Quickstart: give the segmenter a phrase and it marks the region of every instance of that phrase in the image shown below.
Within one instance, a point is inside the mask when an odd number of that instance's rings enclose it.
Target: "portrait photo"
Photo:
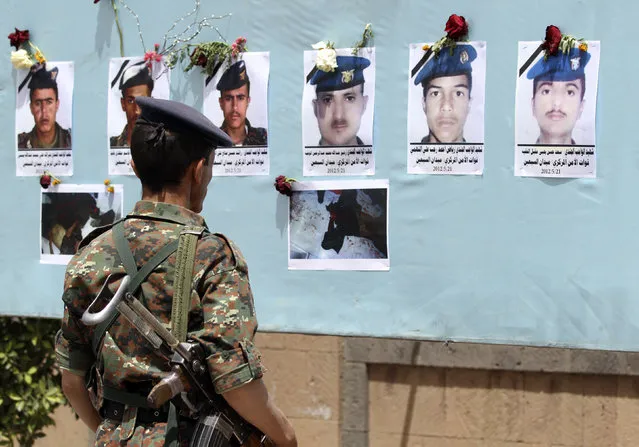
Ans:
[[[42,263],[66,264],[77,251],[81,240],[96,228],[113,223],[122,217],[123,209],[123,191],[121,185],[114,185],[114,192],[108,192],[104,184],[94,185],[82,185],[61,184],[41,190],[41,210],[40,259]]]
[[[134,175],[130,163],[130,149],[131,135],[140,110],[135,100],[137,96],[146,96],[163,99],[169,99],[170,93],[170,71],[160,62],[146,62],[143,57],[135,57],[131,58],[112,58],[109,63],[108,104],[108,122],[107,126],[109,157],[109,175]]]
[[[19,70],[18,77],[17,108],[16,112],[17,148],[22,151],[37,150],[72,149],[72,114],[74,71],[73,62],[47,62],[30,70]]]
[[[268,146],[268,88],[270,61],[268,52],[247,52],[241,54],[241,59],[224,63],[213,77],[205,76],[203,110],[204,115],[231,137],[234,146],[243,146],[264,147]]]
[[[388,225],[388,180],[363,180],[352,181],[294,182],[289,204],[289,269],[341,270],[389,270]]]
[[[595,145],[595,126],[600,50],[599,41],[589,41],[581,48],[577,45],[567,53],[560,52],[545,59],[543,50],[532,60],[528,61],[542,42],[519,42],[518,70],[525,69],[517,78],[516,107],[516,143],[525,145],[570,146],[584,146]]]
[[[408,172],[415,173],[481,174],[483,170],[484,119],[486,66],[486,42],[458,42],[454,48],[443,48],[436,54],[429,50],[433,43],[417,43],[409,45],[408,118],[407,122],[408,142]],[[424,152],[419,151],[425,145],[455,145],[453,151],[445,151],[446,157],[435,157],[440,152],[432,146]],[[437,173],[437,167],[445,164],[447,168]]]
[[[351,48],[337,49],[334,63],[335,67],[332,71],[325,71],[316,67],[318,50],[304,51],[304,86],[302,104],[302,114],[304,157],[304,175],[349,174],[374,174],[373,135],[375,92],[375,48],[362,48],[354,56]],[[343,148],[327,154],[328,149]]]
[[[37,64],[28,70],[17,70],[16,120],[17,175],[38,175],[47,170],[54,174],[72,175],[72,119],[74,76],[74,64],[70,62],[48,62]]]

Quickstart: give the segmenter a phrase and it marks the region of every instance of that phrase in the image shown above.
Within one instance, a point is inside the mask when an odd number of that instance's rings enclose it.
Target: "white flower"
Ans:
[[[326,42],[322,41],[321,41],[317,43],[312,45],[312,48],[316,50],[320,50],[326,48],[327,48],[327,46]]]
[[[11,62],[16,69],[28,69],[32,67],[34,63],[29,56],[26,50],[22,49],[11,52]]]
[[[334,71],[338,67],[336,59],[337,55],[335,50],[331,48],[324,48],[319,50],[316,59],[315,64],[318,69],[325,72],[330,72]]]

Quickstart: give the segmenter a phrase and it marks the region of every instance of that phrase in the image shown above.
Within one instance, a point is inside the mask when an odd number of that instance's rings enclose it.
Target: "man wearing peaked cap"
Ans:
[[[327,72],[317,69],[310,80],[310,84],[316,86],[316,97],[313,101],[314,113],[317,119],[321,137],[319,145],[328,146],[354,146],[365,144],[357,135],[361,124],[361,119],[365,111],[369,96],[364,95],[364,70],[370,65],[370,61],[366,58],[355,56],[336,56],[337,68],[331,72]]]
[[[266,129],[259,127],[252,127],[246,115],[251,100],[250,93],[250,82],[244,60],[239,60],[228,67],[219,80],[216,87],[220,92],[219,104],[224,116],[224,121],[220,128],[229,135],[236,146],[267,146],[267,133]]]
[[[212,175],[215,148],[233,144],[229,137],[198,111],[179,102],[140,96],[135,99],[142,112],[134,127],[131,142],[132,168],[142,183],[142,196],[130,214],[110,227],[103,227],[86,237],[67,267],[64,290],[64,316],[56,340],[57,361],[62,373],[63,390],[77,414],[96,435],[95,446],[156,445],[187,446],[195,430],[195,420],[178,411],[179,397],[152,412],[144,403],[150,390],[169,374],[172,366],[121,316],[105,331],[100,343],[95,341],[93,331],[87,331],[80,317],[105,284],[111,293],[115,293],[123,276],[137,269],[152,269],[141,285],[145,307],[161,322],[176,328],[172,313],[175,278],[184,278],[183,262],[192,266],[184,304],[187,310],[186,340],[200,345],[204,352],[210,385],[243,417],[263,432],[278,446],[297,447],[294,430],[282,412],[274,404],[262,379],[265,372],[259,351],[253,341],[258,325],[246,261],[237,246],[224,235],[210,231],[200,214]],[[165,248],[185,233],[194,237],[195,258],[186,262],[178,251],[164,257],[157,267],[147,264],[157,253],[172,253]],[[116,390],[109,394],[105,392],[99,408],[93,407],[89,389]],[[88,389],[84,379],[91,368],[97,368]]]
[[[472,62],[477,58],[477,52],[472,45],[458,44],[451,50],[445,47],[436,55],[431,56],[418,73],[414,81],[415,86],[421,84],[423,89],[422,104],[430,134],[421,139],[421,143],[443,143],[464,142],[463,131],[470,108],[470,104],[472,85]]]
[[[581,116],[584,106],[584,97],[586,85],[584,69],[590,59],[590,53],[577,48],[572,48],[566,53],[560,52],[555,55],[550,55],[546,58],[542,57],[530,69],[527,74],[527,78],[533,80],[533,95],[531,103],[533,114],[539,126],[540,132],[537,142],[538,144],[561,145],[576,145],[572,133],[577,121]]]
[[[131,142],[131,135],[140,110],[135,101],[135,97],[144,96],[151,97],[154,86],[154,82],[151,69],[145,61],[140,62],[129,66],[130,59],[124,62],[119,74],[113,82],[112,87],[117,83],[122,96],[120,100],[122,109],[126,116],[127,123],[122,131],[119,135],[110,137],[110,147],[129,147]]]
[[[57,123],[56,118],[60,105],[57,80],[58,72],[57,66],[47,71],[45,63],[31,72],[28,87],[30,91],[30,111],[34,118],[35,124],[32,131],[18,134],[18,149],[56,149],[60,148],[67,149],[71,148],[71,131],[63,128]]]

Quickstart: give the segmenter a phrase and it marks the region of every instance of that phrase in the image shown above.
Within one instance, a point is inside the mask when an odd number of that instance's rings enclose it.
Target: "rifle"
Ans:
[[[179,394],[183,403],[198,419],[195,430],[190,442],[190,447],[270,447],[275,445],[255,427],[246,421],[227,403],[223,397],[215,392],[207,370],[204,352],[199,343],[189,342],[181,342],[138,300],[129,291],[130,276],[126,275],[110,301],[96,314],[91,310],[108,290],[109,278],[96,298],[82,315],[82,322],[89,327],[110,319],[115,312],[122,314],[145,338],[157,353],[169,361],[172,371],[153,388],[147,397],[147,402],[151,408],[159,408]]]

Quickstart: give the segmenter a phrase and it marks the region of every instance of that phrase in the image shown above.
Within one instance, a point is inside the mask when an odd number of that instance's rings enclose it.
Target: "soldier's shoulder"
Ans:
[[[60,147],[65,148],[70,148],[72,139],[71,135],[71,128],[67,129],[60,127],[60,131],[59,138]]]
[[[238,246],[229,238],[223,234],[219,233],[206,233],[203,237],[198,246],[197,259],[208,264],[212,269],[220,271],[235,268],[241,265],[245,265],[245,260]]]

